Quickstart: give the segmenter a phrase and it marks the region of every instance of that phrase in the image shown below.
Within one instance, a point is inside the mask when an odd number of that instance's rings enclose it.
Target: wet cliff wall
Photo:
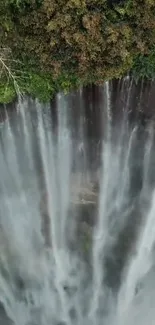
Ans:
[[[113,161],[117,163],[117,149],[119,144],[118,139],[122,147],[122,152],[128,160],[130,176],[129,183],[129,191],[127,195],[128,203],[123,209],[125,209],[133,205],[133,209],[129,209],[129,213],[127,225],[123,229],[120,234],[120,238],[114,247],[111,248],[106,258],[107,269],[106,274],[106,281],[110,287],[114,288],[118,286],[120,281],[120,275],[125,263],[126,257],[136,237],[136,232],[141,221],[141,209],[144,215],[148,205],[151,187],[154,188],[155,180],[155,154],[155,137],[151,141],[151,155],[150,159],[146,159],[146,152],[148,155],[149,143],[149,134],[147,126],[154,120],[154,106],[155,100],[154,83],[142,82],[136,84],[132,78],[125,78],[119,81],[112,81],[103,86],[89,86],[80,89],[65,96],[59,93],[51,103],[47,107],[43,105],[39,106],[50,121],[56,136],[54,139],[56,142],[60,134],[59,114],[67,114],[68,122],[72,137],[72,155],[73,153],[72,168],[73,173],[78,178],[81,171],[85,188],[87,187],[86,176],[87,171],[94,186],[98,185],[97,172],[101,162],[103,138],[106,133],[104,129],[108,123],[106,112],[110,109],[113,127],[112,130],[112,145],[114,144],[108,163],[108,172],[110,176],[109,187],[112,183],[112,191],[109,198],[110,206],[112,208],[110,217],[119,215],[125,212],[115,210],[113,203],[116,200],[118,191],[121,190],[122,183],[115,181],[115,174],[113,168]],[[31,117],[25,120],[29,131],[29,124],[33,123],[31,132],[24,133],[23,136],[30,135],[31,147],[35,159],[35,171],[38,176],[38,188],[41,192],[44,188],[43,169],[39,152],[39,145],[36,136],[38,102],[33,102],[29,96],[23,103],[23,107],[18,107],[15,102],[14,105],[4,105],[1,107],[2,117],[1,122],[10,117],[10,127],[13,132],[12,135],[15,140],[22,173],[24,176],[28,165],[26,162],[29,157],[26,157],[27,151],[24,153],[24,147],[19,135],[20,108],[24,109],[26,116]],[[90,204],[90,196],[83,193],[81,188],[79,201],[78,202],[81,220],[92,224],[96,213],[96,201]],[[150,188],[145,187],[144,168],[145,161],[147,164],[147,180]],[[126,117],[124,133],[121,135],[123,122]],[[0,143],[6,140],[3,134],[0,138]],[[93,189],[97,197],[99,189],[99,185],[98,188]],[[76,185],[76,178],[73,178],[73,185]],[[81,204],[83,197],[87,203]],[[136,133],[133,132],[136,126]],[[143,195],[145,191],[145,195],[143,199]],[[87,228],[85,235],[87,235]]]
[[[110,103],[112,114],[113,123],[119,123],[122,119],[124,112],[127,110],[129,122],[134,123],[138,122],[144,127],[150,120],[154,120],[155,116],[155,81],[142,80],[135,82],[134,78],[128,76],[119,80],[115,79],[108,82],[110,95]],[[73,124],[75,123],[74,133],[76,137],[76,125],[79,120],[81,115],[84,116],[85,131],[89,138],[95,138],[99,140],[103,134],[102,133],[102,128],[101,113],[105,104],[105,84],[101,85],[89,85],[70,92],[64,96],[68,106],[72,111]],[[0,104],[0,122],[2,123],[7,117],[6,113],[11,114],[16,108],[17,99],[11,103],[5,104]],[[58,112],[57,101],[57,95],[50,102],[52,118],[56,129],[57,117]]]
[[[66,95],[62,95],[63,100],[60,108],[58,104],[57,96],[49,102],[52,120],[52,126],[55,133],[57,133],[58,127],[58,113],[59,109],[67,109],[70,122],[72,126],[72,138],[75,139],[75,148],[77,148],[77,154],[84,155],[84,146],[83,141],[86,141],[88,159],[87,163],[89,163],[91,168],[96,168],[99,162],[102,143],[102,139],[104,136],[104,127],[103,118],[105,123],[107,117],[103,115],[105,108],[107,94],[105,84],[101,86],[94,85],[83,87],[76,91],[73,91]],[[132,77],[127,77],[122,79],[108,82],[109,102],[112,118],[114,140],[120,131],[119,124],[120,128],[125,115],[131,129],[137,124],[139,128],[139,137],[145,137],[144,131],[149,123],[155,119],[155,83],[152,81],[139,81],[137,84]],[[3,123],[9,116],[13,115],[17,108],[16,101],[14,103],[5,105],[1,103],[0,110],[0,122]],[[29,96],[30,106],[34,106],[32,101]],[[139,156],[140,146],[136,154]],[[76,143],[78,138],[78,146]],[[79,138],[80,135],[81,141]]]

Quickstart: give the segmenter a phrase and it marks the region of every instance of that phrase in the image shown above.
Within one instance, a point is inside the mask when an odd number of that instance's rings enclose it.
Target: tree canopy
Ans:
[[[113,78],[118,78],[131,71],[138,77],[146,78],[154,78],[155,72],[155,0],[67,0],[4,0],[0,0],[0,38],[1,52],[8,48],[12,56],[6,58],[9,68],[13,70],[13,76],[18,79],[19,85],[21,89],[35,96],[40,96],[44,100],[48,99],[58,90],[63,89],[67,90],[80,84],[100,83]],[[8,75],[3,66],[1,75],[0,94],[0,99],[4,82]],[[8,85],[12,86],[13,79],[9,77]]]

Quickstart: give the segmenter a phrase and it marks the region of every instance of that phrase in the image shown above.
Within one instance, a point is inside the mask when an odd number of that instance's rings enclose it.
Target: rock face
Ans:
[[[48,213],[48,197],[46,193],[44,192],[41,199],[40,205],[41,217],[42,217],[41,224],[41,229],[44,240],[45,245],[46,247],[50,247],[52,246],[52,242],[50,229],[51,229],[50,219]]]
[[[68,213],[67,234],[67,244],[72,251],[79,254],[89,265],[91,262],[91,253],[93,234],[93,230],[97,222],[98,212],[98,206],[99,186],[95,182],[91,183],[86,183],[80,187],[78,183],[74,180],[71,186],[70,205]],[[137,232],[141,223],[141,217],[142,219],[138,197],[135,196],[133,207],[128,213],[126,223],[120,230],[113,244],[109,246],[103,261],[105,269],[105,283],[114,290],[117,291],[121,281],[121,276],[129,254],[134,254],[135,244],[137,236]],[[52,247],[51,244],[52,239],[50,237],[49,228],[50,222],[47,210],[47,196],[44,196],[42,208],[42,229],[45,240],[45,245]],[[119,212],[114,209],[112,213],[116,218],[120,216],[116,214],[118,213],[126,214],[129,207],[125,207],[123,211]],[[137,193],[139,193],[137,189]]]
[[[98,189],[98,185],[94,183],[90,183],[83,187],[76,186],[76,183],[74,182],[71,187],[70,204],[69,213],[68,211],[69,216],[69,220],[75,219],[76,226],[76,230],[75,230],[77,237],[83,241],[84,245],[88,246],[87,237],[90,238],[91,228],[95,225],[97,216]],[[48,213],[48,195],[45,193],[42,194],[40,205],[40,209],[42,218],[41,223],[42,221],[42,232],[45,242],[45,246],[50,247],[52,246],[52,240],[50,232],[50,219]]]

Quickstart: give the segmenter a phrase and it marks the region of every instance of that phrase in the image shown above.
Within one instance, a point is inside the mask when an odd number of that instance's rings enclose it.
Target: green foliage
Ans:
[[[155,47],[153,47],[153,48],[148,55],[141,55],[141,54],[137,56],[134,62],[134,64],[132,70],[133,73],[136,79],[142,78],[153,79],[155,78]]]
[[[19,13],[27,13],[29,11],[34,9],[35,7],[36,9],[41,6],[42,0],[8,0],[7,1],[6,0],[8,7],[12,14]]]
[[[55,81],[57,91],[59,89],[65,92],[66,93],[67,93],[73,88],[77,88],[79,86],[80,82],[80,81],[77,77],[77,76],[73,74],[69,75],[68,74],[63,72],[60,76],[57,77]]]
[[[70,76],[70,77],[65,74],[63,74],[58,78],[54,80],[48,73],[40,73],[27,71],[25,78],[18,78],[18,84],[19,90],[21,94],[28,94],[35,98],[38,98],[40,102],[47,102],[51,100],[57,91],[61,90],[62,91],[66,93],[67,93],[74,87],[75,89],[78,85],[78,81],[74,75]],[[13,80],[11,80],[8,85],[6,80],[3,79],[0,84],[0,103],[8,103],[12,101],[18,95],[14,85]]]
[[[34,97],[36,97],[42,102],[46,102],[50,100],[53,96],[55,92],[55,86],[53,81],[51,77],[47,75],[42,74],[30,73],[29,72],[29,77],[28,77],[25,89],[25,92],[28,93]]]
[[[9,83],[8,85],[3,81],[4,82],[0,82],[0,103],[4,103],[6,104],[12,102],[16,97],[16,92],[14,87],[13,84]]]
[[[22,61],[23,65],[22,70],[28,76],[20,86],[23,90],[45,101],[57,91],[60,89],[67,92],[73,87],[77,87],[80,83],[84,84],[95,83],[101,83],[105,80],[120,77],[132,69],[136,77],[144,77],[153,78],[155,73],[154,63],[155,25],[155,0],[123,0],[119,5],[111,6],[108,5],[108,0],[67,0],[19,0],[0,0],[0,44],[4,47],[10,48],[14,59]]]

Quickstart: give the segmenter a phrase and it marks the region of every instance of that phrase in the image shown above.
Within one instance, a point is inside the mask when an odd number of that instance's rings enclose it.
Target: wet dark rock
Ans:
[[[89,261],[92,245],[92,240],[93,228],[88,224],[84,222],[82,222],[78,224],[77,231],[77,244],[79,251],[83,257],[86,262]]]
[[[24,278],[23,280],[20,276],[16,276],[15,281],[15,282],[17,286],[17,288],[21,289],[19,290],[24,290],[25,288]]]
[[[70,318],[73,320],[77,319],[75,318],[77,317],[75,308],[71,308],[69,312]]]
[[[70,296],[73,296],[77,290],[77,287],[75,286],[70,286],[66,284],[66,285],[63,286],[64,291]]]
[[[142,111],[139,111],[138,114],[138,124],[145,128],[151,120],[151,117],[147,114]]]
[[[50,247],[52,246],[51,231],[50,219],[48,213],[48,197],[47,193],[44,192],[41,198],[40,204],[41,218],[42,216],[41,223],[41,230],[44,240],[45,245],[46,247]]]
[[[97,181],[83,188],[81,186],[81,190],[77,193],[74,189],[76,184],[71,189],[72,192],[70,200],[70,207],[68,213],[70,221],[69,224],[70,230],[69,232],[67,228],[67,233],[76,233],[78,238],[80,237],[84,245],[87,246],[89,241],[88,238],[90,238],[89,232],[91,232],[91,228],[96,224],[97,218],[97,209],[98,193],[99,187]],[[44,239],[45,246],[52,247],[52,241],[50,229],[51,229],[50,220],[48,213],[48,195],[44,192],[41,198],[40,206],[41,216],[42,220],[41,221],[42,226],[41,229]],[[68,243],[72,250],[76,249],[77,245],[75,242],[75,238],[68,238]],[[76,229],[74,229],[74,219],[76,224]],[[73,222],[73,228],[71,227]]]
[[[91,227],[95,226],[97,219],[97,210],[96,212],[97,208],[96,205],[91,203],[89,205],[89,203],[87,204],[83,204],[79,205],[78,210],[78,216],[79,214],[78,222],[81,223],[86,224]]]

